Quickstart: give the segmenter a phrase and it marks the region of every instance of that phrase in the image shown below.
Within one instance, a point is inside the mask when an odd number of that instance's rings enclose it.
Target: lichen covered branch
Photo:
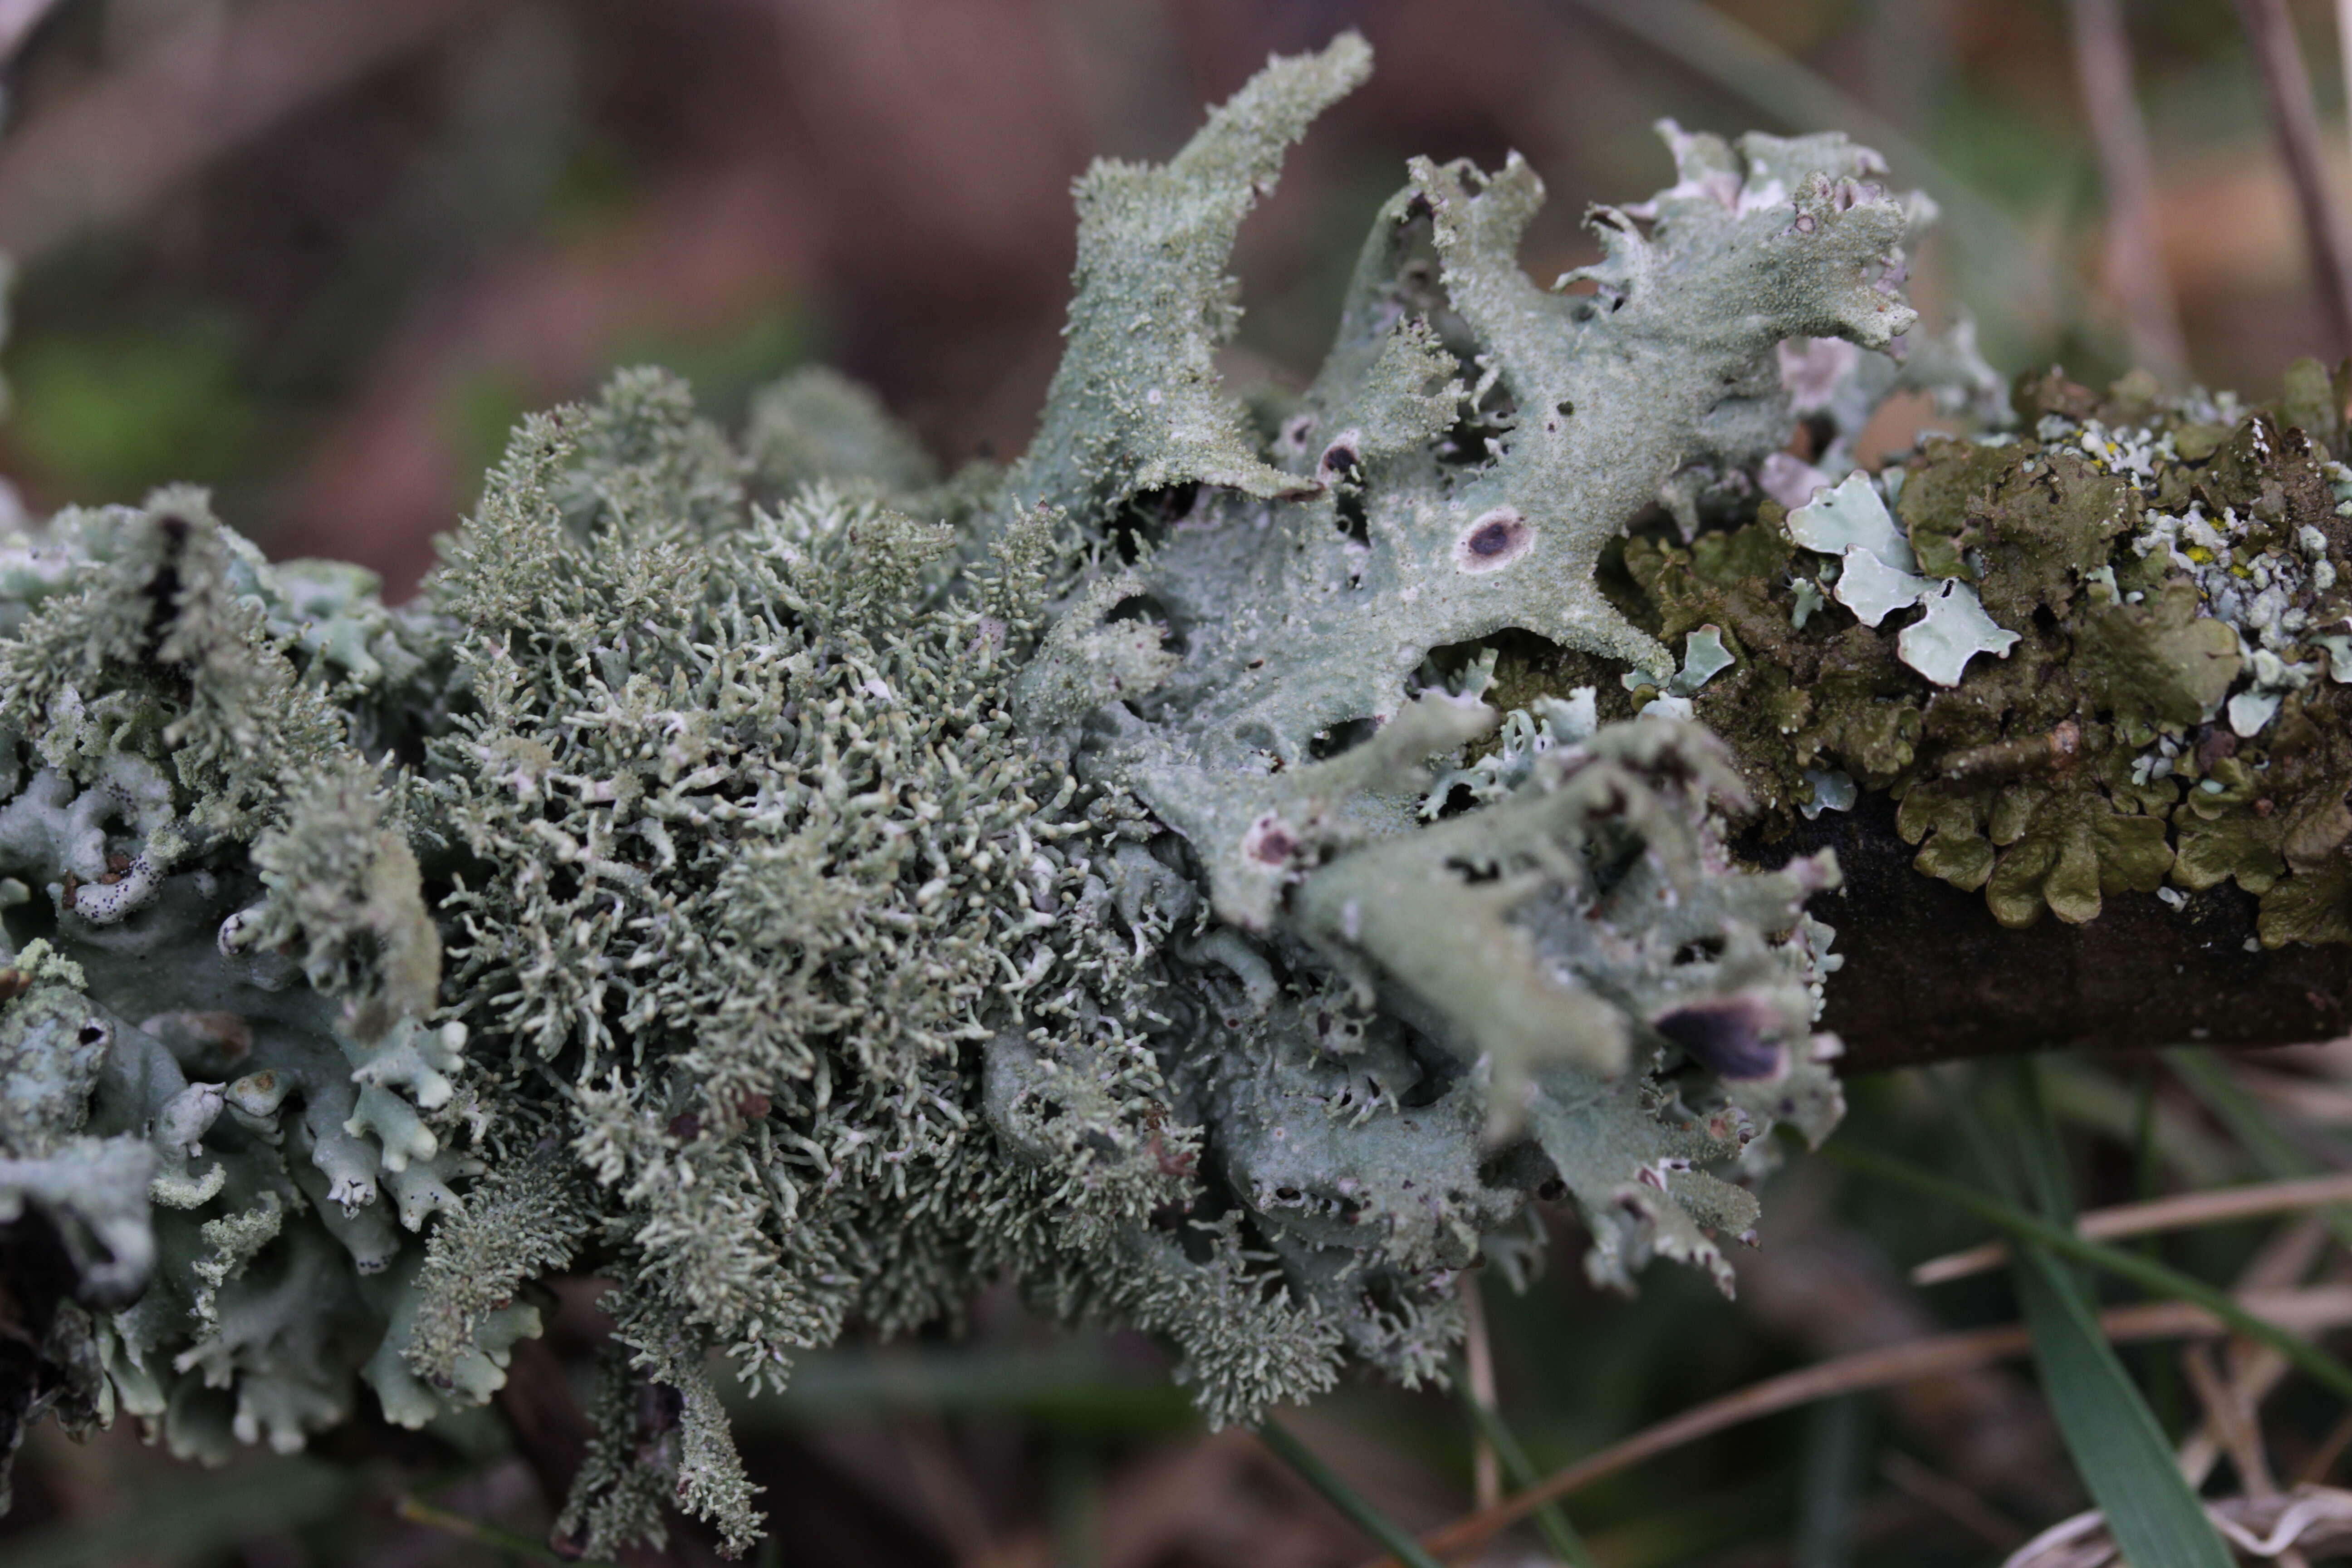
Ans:
[[[1908,886],[1980,892],[2001,922],[2096,922],[2242,889],[2273,949],[2341,954],[2346,922],[2343,674],[2340,388],[2304,386],[2292,421],[2177,403],[2123,416],[2037,392],[2002,444],[1936,442],[1886,477],[1848,476],[1854,432],[1898,385],[1995,416],[2000,390],[1958,332],[1914,342],[1902,250],[1932,209],[1880,189],[1874,155],[1837,137],[1725,141],[1664,127],[1676,181],[1649,204],[1595,213],[1603,261],[1546,290],[1515,256],[1542,189],[1530,170],[1413,163],[1364,248],[1328,363],[1305,396],[1262,421],[1219,381],[1234,230],[1308,121],[1370,68],[1355,37],[1269,66],[1165,166],[1101,165],[1085,179],[1067,356],[1026,458],[939,479],[869,396],[821,372],[771,388],[730,437],[661,372],[624,372],[591,404],[525,420],[417,603],[388,609],[364,573],[263,559],[187,490],[55,518],[0,551],[0,1238],[64,1263],[0,1357],[0,1442],[46,1409],[80,1426],[131,1415],[181,1455],[300,1446],[373,1399],[390,1422],[424,1427],[491,1401],[558,1272],[600,1275],[615,1327],[560,1537],[601,1557],[695,1513],[740,1552],[762,1528],[719,1390],[779,1386],[803,1349],[952,1321],[989,1282],[1011,1278],[1045,1314],[1129,1323],[1163,1340],[1212,1422],[1247,1422],[1361,1365],[1409,1384],[1442,1378],[1462,1336],[1460,1272],[1537,1267],[1550,1203],[1581,1219],[1589,1277],[1621,1289],[1655,1256],[1735,1283],[1721,1241],[1748,1235],[1779,1126],[1817,1142],[1838,1121],[1836,931],[1881,907],[1885,863],[1790,842],[1826,822],[1881,822]]]

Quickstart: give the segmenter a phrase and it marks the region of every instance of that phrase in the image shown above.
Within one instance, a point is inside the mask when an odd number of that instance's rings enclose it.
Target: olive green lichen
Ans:
[[[1719,624],[1740,661],[1695,699],[1695,715],[1722,733],[1769,816],[1815,808],[1823,784],[1847,779],[1900,801],[1896,822],[1922,872],[1983,894],[1997,920],[2019,927],[2048,912],[2079,924],[2121,893],[2157,894],[2174,905],[2229,880],[2260,898],[2261,942],[2346,941],[2344,850],[2352,838],[2345,649],[2352,477],[2326,443],[2345,439],[2336,380],[2308,361],[2291,374],[2288,408],[2243,409],[2228,398],[2161,399],[2140,379],[2121,382],[2103,399],[2051,374],[2020,382],[2020,429],[1970,439],[1935,437],[1877,477],[1853,475],[1794,513],[1768,501],[1754,523],[1689,545],[1647,537],[1629,544],[1625,562],[1663,635]],[[1900,567],[1976,595],[1995,631],[1964,669],[1928,670],[1904,640],[1935,614],[1903,618],[1926,595],[1887,596],[1846,591],[1859,547],[1813,515],[1834,500],[1841,516],[1875,510],[1900,524]]]

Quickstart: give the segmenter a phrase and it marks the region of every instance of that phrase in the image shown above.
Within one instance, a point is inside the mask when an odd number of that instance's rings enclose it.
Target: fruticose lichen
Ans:
[[[560,1529],[592,1552],[660,1533],[670,1504],[709,1518],[739,1551],[759,1529],[714,1380],[781,1383],[797,1349],[939,1322],[1005,1275],[1052,1314],[1132,1323],[1165,1340],[1212,1421],[1248,1421],[1362,1364],[1409,1382],[1441,1376],[1460,1335],[1459,1271],[1532,1259],[1544,1201],[1574,1205],[1604,1284],[1664,1254],[1731,1279],[1717,1238],[1747,1234],[1775,1123],[1820,1139],[1841,1110],[1818,1020],[1832,932],[1802,909],[1838,872],[1825,854],[1758,870],[1733,862],[1724,825],[1895,789],[1931,872],[1987,888],[2003,919],[2093,913],[2102,889],[2260,882],[2267,936],[2344,935],[2339,698],[2344,471],[2281,424],[2210,406],[2032,403],[2007,446],[1930,443],[1887,509],[1869,477],[1823,500],[1872,405],[1903,384],[1999,409],[1965,336],[1909,342],[1901,248],[1930,209],[1884,194],[1874,156],[1836,136],[1725,142],[1665,127],[1677,182],[1645,206],[1595,211],[1604,260],[1543,289],[1514,254],[1542,190],[1531,170],[1419,163],[1374,225],[1320,378],[1263,427],[1217,377],[1234,230],[1309,119],[1370,68],[1353,36],[1270,66],[1165,166],[1100,165],[1084,180],[1068,354],[1027,458],[942,480],[866,394],[820,373],[773,388],[732,441],[659,372],[624,373],[594,404],[526,421],[418,600],[392,609],[354,569],[266,562],[187,491],[59,516],[0,549],[0,893],[14,966],[0,973],[0,1202],[21,1321],[0,1357],[0,1436],[47,1407],[77,1424],[134,1415],[181,1454],[300,1444],[373,1398],[399,1425],[457,1421],[492,1396],[551,1273],[611,1280],[598,1432]],[[1825,434],[1809,466],[1784,451],[1796,419]]]

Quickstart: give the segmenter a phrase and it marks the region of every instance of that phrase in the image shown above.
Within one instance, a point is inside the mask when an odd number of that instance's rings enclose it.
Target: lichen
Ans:
[[[2020,428],[1969,439],[1933,436],[1878,476],[1853,475],[1791,511],[1766,501],[1753,522],[1691,545],[1640,537],[1627,546],[1627,566],[1663,635],[1717,621],[1738,644],[1742,662],[1694,700],[1694,714],[1723,735],[1757,796],[1767,834],[1792,812],[1819,810],[1818,783],[1840,774],[1898,800],[1897,826],[1924,873],[1983,894],[2002,924],[2095,920],[2110,897],[2165,893],[2173,906],[2229,880],[2259,898],[2262,942],[2345,941],[2343,852],[2352,839],[2344,689],[2334,648],[2345,626],[2352,478],[2325,443],[2345,439],[2326,374],[2307,361],[2290,376],[2290,402],[2320,433],[2286,422],[2286,408],[2242,409],[2228,398],[2159,398],[2142,378],[2126,378],[2101,398],[2051,374],[2020,378]],[[1884,577],[1915,572],[1895,594],[1869,571],[1881,553],[1896,557]]]
[[[1897,385],[2000,410],[1965,332],[1914,342],[1901,255],[1929,208],[1881,190],[1875,156],[1837,136],[1722,140],[1664,126],[1676,182],[1647,205],[1595,211],[1602,261],[1543,289],[1516,256],[1543,191],[1530,169],[1413,163],[1363,249],[1321,374],[1263,431],[1218,376],[1234,232],[1309,121],[1370,68],[1353,36],[1266,68],[1165,165],[1101,164],[1079,184],[1079,258],[1066,358],[1025,458],[943,481],[868,395],[814,373],[764,393],[738,439],[659,371],[623,372],[594,402],[525,420],[415,605],[387,609],[364,573],[264,560],[186,490],[59,518],[0,548],[0,899],[22,985],[0,1003],[0,1222],[46,1226],[72,1260],[77,1297],[47,1302],[8,1385],[79,1422],[135,1414],[177,1453],[299,1446],[372,1398],[395,1424],[446,1422],[492,1398],[558,1271],[610,1280],[593,1441],[560,1525],[566,1544],[603,1556],[696,1512],[740,1552],[761,1528],[718,1386],[774,1387],[803,1348],[952,1322],[985,1284],[1009,1277],[1044,1313],[1128,1322],[1163,1339],[1212,1422],[1248,1422],[1362,1365],[1411,1384],[1442,1378],[1462,1335],[1461,1271],[1531,1255],[1545,1202],[1582,1217],[1589,1277],[1621,1289],[1655,1256],[1734,1280],[1720,1241],[1749,1232],[1776,1125],[1819,1140],[1841,1110],[1820,1017],[1833,933],[1803,907],[1839,876],[1827,854],[1738,864],[1727,828],[1895,794],[1927,869],[1988,891],[2005,920],[2197,878],[2263,885],[2266,937],[2344,926],[2335,709],[2340,521],[2309,516],[2320,457],[2267,425],[2176,457],[2218,409],[2053,412],[2063,388],[2027,387],[2025,440],[1932,444],[1892,481],[1847,474],[1860,423]],[[2248,741],[2211,725],[2242,684],[2279,702]],[[1783,450],[1799,415],[1827,439],[1802,460]],[[2177,776],[2222,784],[2182,814]]]

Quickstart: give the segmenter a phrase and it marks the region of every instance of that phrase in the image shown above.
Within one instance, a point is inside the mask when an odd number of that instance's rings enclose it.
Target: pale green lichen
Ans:
[[[1948,688],[1958,686],[1969,660],[1981,653],[2005,658],[2021,636],[1995,623],[1986,613],[1974,585],[1947,579],[1932,593],[1920,596],[1925,614],[1901,629],[1897,638],[1897,658],[1936,685]]]
[[[1239,321],[1234,283],[1225,271],[1240,221],[1277,179],[1284,154],[1317,114],[1363,80],[1371,68],[1370,47],[1350,33],[1319,54],[1274,60],[1165,166],[1098,161],[1077,184],[1078,256],[1064,356],[1030,450],[1008,479],[1015,507],[1062,507],[1080,515],[1139,494],[1188,483],[1205,483],[1263,498],[1311,493],[1314,484],[1270,465],[1247,432],[1240,406],[1225,391],[1213,355]]]
[[[1906,574],[1920,570],[1909,541],[1896,525],[1871,477],[1857,470],[1832,489],[1816,494],[1809,502],[1788,511],[1786,526],[1790,539],[1810,551],[1843,557],[1853,551],[1865,551],[1885,565]]]
[[[1773,663],[1734,614],[1644,631],[1603,588],[1604,561],[1653,504],[1696,531],[1748,494],[1790,419],[1783,342],[1888,344],[1912,322],[1894,287],[1919,207],[1882,195],[1873,155],[1835,137],[1726,142],[1666,128],[1679,182],[1647,207],[1598,215],[1606,258],[1556,294],[1528,281],[1514,252],[1542,193],[1531,171],[1415,163],[1364,250],[1326,370],[1266,441],[1217,377],[1233,232],[1308,121],[1369,68],[1356,38],[1265,69],[1165,166],[1101,165],[1084,181],[1069,351],[1027,458],[942,484],[867,397],[813,374],[762,395],[739,444],[659,372],[625,372],[594,404],[525,421],[415,606],[387,611],[363,573],[264,562],[184,491],[58,520],[0,552],[0,712],[19,759],[0,802],[0,868],[26,894],[5,915],[33,984],[0,1007],[0,1206],[51,1226],[76,1259],[84,1301],[54,1303],[32,1396],[84,1421],[132,1412],[178,1452],[217,1458],[238,1440],[290,1447],[352,1415],[362,1381],[394,1423],[448,1422],[494,1395],[550,1273],[593,1270],[613,1282],[595,1436],[561,1529],[592,1554],[660,1534],[670,1506],[705,1516],[740,1551],[760,1525],[713,1378],[773,1386],[800,1348],[953,1321],[987,1281],[1010,1276],[1047,1313],[1127,1321],[1165,1340],[1211,1420],[1232,1423],[1329,1387],[1350,1361],[1409,1382],[1442,1377],[1461,1335],[1459,1271],[1530,1252],[1535,1202],[1572,1202],[1592,1234],[1587,1271],[1619,1288],[1654,1254],[1729,1275],[1717,1238],[1746,1233],[1776,1123],[1818,1140],[1840,1110],[1817,1020],[1830,932],[1801,906],[1836,878],[1826,856],[1758,873],[1731,864],[1720,826],[1750,794],[1714,740],[1665,714],[1751,689]],[[1540,636],[1591,668],[1560,693],[1521,693],[1476,641]],[[1696,532],[1688,551],[1721,573],[1778,572],[1795,546]],[[1817,394],[1842,407],[1897,374],[1858,349]]]

